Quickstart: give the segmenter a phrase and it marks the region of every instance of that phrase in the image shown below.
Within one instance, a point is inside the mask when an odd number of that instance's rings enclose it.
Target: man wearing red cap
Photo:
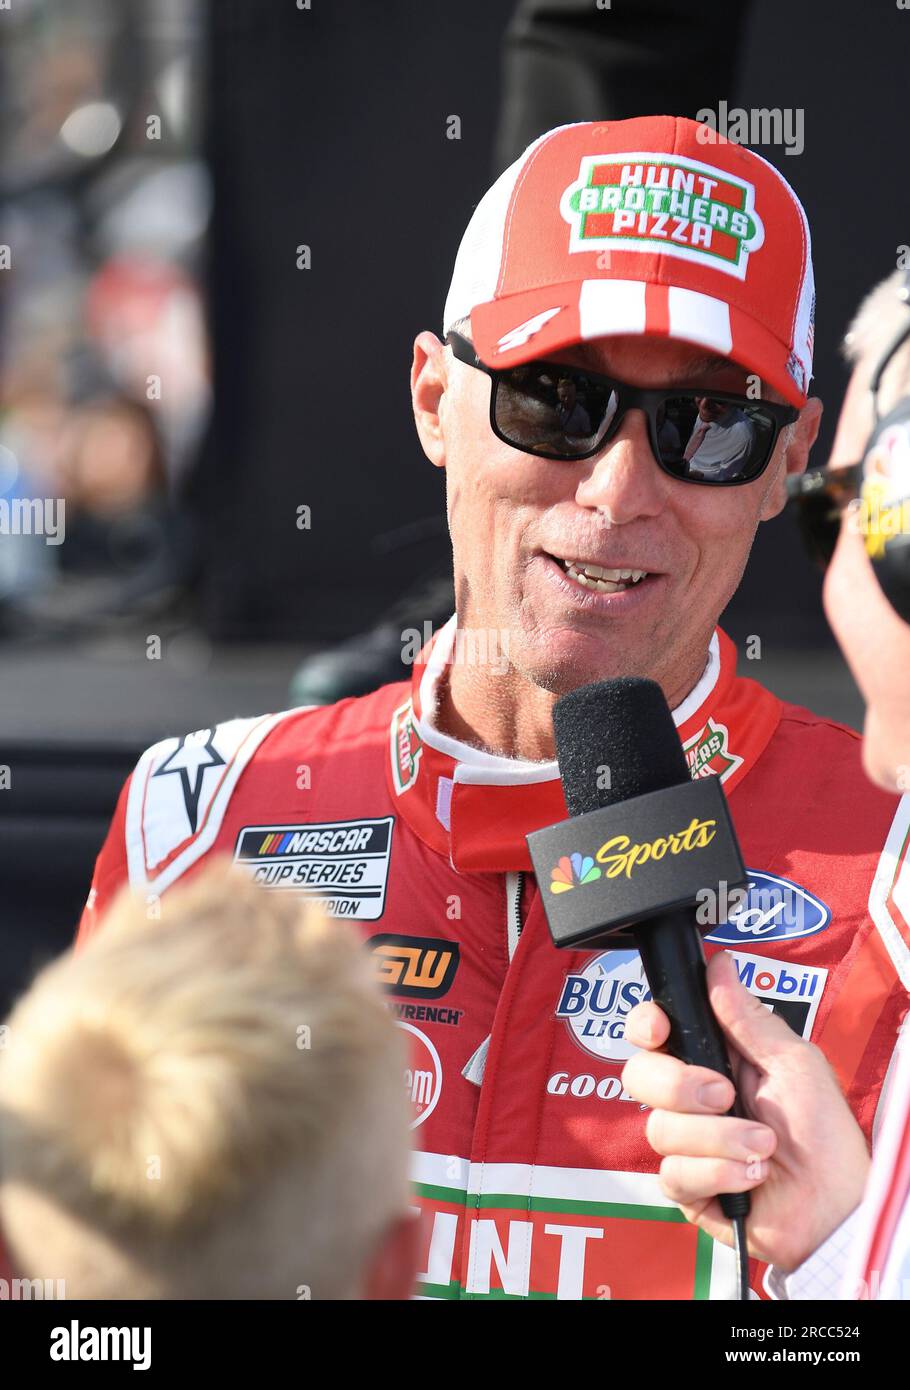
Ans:
[[[749,897],[716,914],[708,951],[729,947],[744,984],[825,1051],[867,1132],[893,1047],[904,994],[883,938],[876,869],[899,803],[862,780],[857,736],[736,676],[736,652],[716,621],[737,588],[758,525],[783,509],[787,474],[805,469],[821,406],[809,398],[814,300],[808,225],[793,191],[766,161],[679,118],[565,126],[538,139],[481,199],[460,245],[440,338],[426,331],[416,339],[411,385],[417,431],[430,462],[445,468],[458,611],[422,653],[410,680],[334,706],[236,722],[156,745],[143,756],[122,798],[96,873],[81,932],[89,933],[126,874],[152,900],[212,852],[229,852],[266,887],[314,895],[332,914],[357,919],[413,1050],[406,1081],[414,1108],[414,1182],[424,1221],[420,1292],[441,1297],[731,1298],[737,1285],[732,1253],[689,1225],[662,1191],[641,1108],[623,1088],[624,1018],[647,991],[636,952],[557,952],[552,945],[524,836],[567,815],[552,744],[552,705],[561,694],[587,682],[631,673],[661,682],[694,776],[720,776],[750,871]],[[700,467],[699,423],[721,424]]]

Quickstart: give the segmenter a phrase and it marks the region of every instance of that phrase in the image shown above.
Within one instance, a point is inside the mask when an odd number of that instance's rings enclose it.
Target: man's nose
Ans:
[[[646,417],[641,410],[631,410],[624,417],[617,433],[604,446],[600,452],[587,461],[588,470],[576,488],[575,500],[580,506],[605,509],[616,525],[643,517],[658,515],[665,507],[667,477],[661,471],[654,457],[649,438]]]

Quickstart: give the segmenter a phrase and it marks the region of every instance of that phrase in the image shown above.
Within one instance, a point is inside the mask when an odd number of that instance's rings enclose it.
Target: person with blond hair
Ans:
[[[404,1298],[416,1274],[414,1222],[407,1209],[408,1112],[400,1031],[396,1029],[354,932],[286,895],[271,895],[216,865],[166,899],[159,920],[148,920],[148,905],[126,892],[114,902],[103,933],[76,954],[69,952],[44,969],[10,1016],[0,1057],[0,1218],[14,1271],[22,1277],[63,1279],[67,1298],[278,1299]]]
[[[660,1159],[661,1188],[689,1221],[721,1242],[733,1239],[715,1194],[750,1190],[749,1253],[771,1264],[765,1290],[776,1299],[910,1299],[910,1037],[907,905],[910,900],[910,840],[905,827],[890,837],[877,877],[882,889],[877,924],[905,991],[900,1030],[875,1123],[874,1156],[842,1093],[838,1076],[819,1049],[798,1036],[743,989],[727,953],[720,951],[707,967],[710,998],[729,1045],[745,1114],[728,1114],[734,1090],[728,1080],[703,1068],[688,1066],[663,1052],[670,1021],[652,1000],[640,1003],[627,1016],[626,1037],[634,1049],[622,1075],[627,1091],[650,1110],[646,1135]],[[826,616],[866,702],[862,763],[870,779],[885,790],[905,790],[910,758],[910,628],[906,579],[889,593],[870,557],[861,504],[875,454],[897,501],[910,495],[910,273],[901,269],[880,283],[864,300],[843,342],[852,370],[828,466],[794,494],[807,538],[827,569],[823,593]]]

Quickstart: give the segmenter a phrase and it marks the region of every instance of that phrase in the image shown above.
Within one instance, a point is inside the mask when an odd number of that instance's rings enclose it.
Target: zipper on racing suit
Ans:
[[[508,959],[511,963],[523,927],[520,910],[524,873],[520,871],[511,871],[506,873],[506,922]],[[479,1087],[482,1083],[490,1040],[488,1035],[468,1060],[462,1071],[462,1075],[473,1084]]]
[[[508,957],[511,962],[520,937],[523,925],[521,919],[520,909],[524,875],[521,871],[506,872],[507,930],[507,941]]]

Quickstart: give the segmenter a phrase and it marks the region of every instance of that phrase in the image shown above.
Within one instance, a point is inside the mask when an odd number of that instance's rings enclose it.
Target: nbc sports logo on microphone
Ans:
[[[599,879],[602,871],[595,865],[592,856],[584,856],[577,851],[569,856],[563,856],[551,872],[550,892],[557,893],[565,892],[575,887],[576,883],[583,884]]]

